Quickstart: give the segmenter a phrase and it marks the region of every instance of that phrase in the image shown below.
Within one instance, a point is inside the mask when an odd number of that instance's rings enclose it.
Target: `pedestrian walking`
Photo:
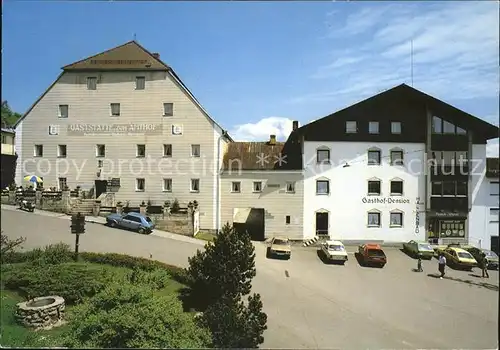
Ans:
[[[417,272],[423,272],[422,263],[422,256],[419,252],[418,256],[417,265]]]
[[[441,279],[445,276],[446,258],[443,253],[441,253],[439,254],[438,263],[438,269],[441,275],[440,278]]]
[[[486,256],[484,252],[481,252],[479,259],[478,264],[482,271],[482,278],[489,278],[488,268],[488,264]]]

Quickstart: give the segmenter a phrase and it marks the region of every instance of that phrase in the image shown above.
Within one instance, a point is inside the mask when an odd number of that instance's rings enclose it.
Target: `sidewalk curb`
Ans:
[[[158,230],[154,229],[151,235],[163,238],[172,239],[172,240],[204,246],[207,241],[200,240],[195,238],[179,235],[165,231]],[[43,216],[66,220],[70,220],[72,216],[64,213],[53,212],[37,209],[35,209],[35,212],[29,214]],[[106,219],[103,217],[91,217],[85,216],[85,222],[96,224],[104,225],[106,223]],[[6,204],[1,204],[1,210],[21,212],[20,211],[17,206]]]

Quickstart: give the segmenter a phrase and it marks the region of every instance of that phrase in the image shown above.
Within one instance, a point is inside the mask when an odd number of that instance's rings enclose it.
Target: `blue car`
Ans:
[[[150,218],[139,213],[131,212],[126,214],[119,214],[115,213],[111,214],[106,217],[106,224],[111,227],[121,228],[136,231],[142,234],[148,234],[152,232],[155,226]]]

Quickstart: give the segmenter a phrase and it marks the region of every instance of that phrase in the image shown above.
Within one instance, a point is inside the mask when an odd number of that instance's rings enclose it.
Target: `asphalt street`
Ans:
[[[487,349],[498,348],[498,271],[490,272],[490,279],[482,279],[475,276],[478,272],[456,271],[448,269],[447,278],[442,280],[428,275],[437,273],[437,260],[424,261],[424,273],[413,272],[416,262],[397,249],[387,249],[388,263],[384,269],[360,267],[351,253],[347,266],[326,265],[319,259],[314,248],[294,247],[291,260],[271,260],[265,258],[265,244],[255,243],[257,275],[253,283],[253,289],[262,295],[265,310],[268,315],[268,328],[262,348],[309,348],[336,349],[387,348],[407,349],[426,348],[442,349],[447,348]],[[145,236],[132,232],[109,228],[99,224],[87,223],[85,233],[80,240],[80,251],[115,252],[156,259],[167,263],[185,267],[188,263],[188,257],[204,247],[198,241],[180,240],[154,235]],[[1,226],[4,233],[13,238],[21,236],[27,237],[25,250],[61,241],[74,246],[74,236],[69,233],[69,221],[67,217],[61,218],[58,214],[26,213],[1,207]]]

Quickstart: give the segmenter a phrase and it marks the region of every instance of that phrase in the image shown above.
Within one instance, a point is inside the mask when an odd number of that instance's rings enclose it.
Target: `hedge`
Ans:
[[[166,269],[173,279],[183,284],[188,284],[188,279],[185,269],[158,261],[139,257],[135,257],[123,254],[109,253],[82,252],[78,254],[80,261],[109,265],[119,267],[124,267],[132,269],[140,269],[146,271],[152,271],[159,268]],[[54,264],[71,261],[74,257],[73,251],[61,249],[62,245],[55,249],[58,245],[45,247],[45,251],[40,249],[36,249],[32,251],[20,252],[12,252],[2,255],[1,263],[42,263]],[[57,260],[46,255],[55,250],[57,251]]]

